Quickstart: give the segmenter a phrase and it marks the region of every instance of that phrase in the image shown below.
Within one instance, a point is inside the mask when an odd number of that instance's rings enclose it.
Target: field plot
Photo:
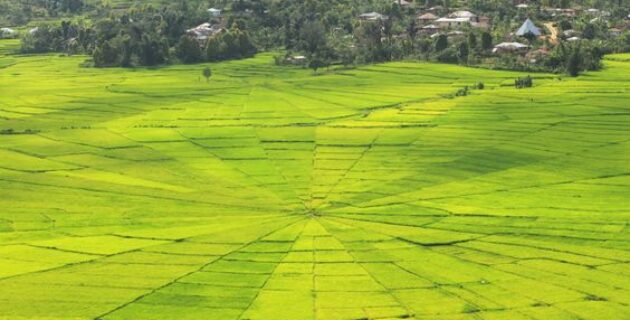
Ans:
[[[305,70],[272,66],[270,55],[213,65],[210,84],[200,78],[203,65],[131,70],[79,68],[82,57],[34,56],[0,56],[0,319],[215,319],[220,320],[459,319],[630,319],[630,57],[622,55],[608,57],[605,70],[570,79],[545,74],[535,75],[534,88],[518,90],[511,85],[518,73],[423,63],[398,62],[314,75]],[[482,81],[486,87],[465,97],[451,97],[458,89]]]

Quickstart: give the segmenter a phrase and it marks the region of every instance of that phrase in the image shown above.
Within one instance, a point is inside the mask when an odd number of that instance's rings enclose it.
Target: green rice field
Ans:
[[[23,56],[9,55],[13,42],[0,42],[0,319],[207,320],[528,319],[630,319],[630,54],[606,57],[604,70],[570,78],[535,73],[533,89],[514,89],[514,78],[527,74],[416,62],[398,62],[323,72],[315,76],[310,70],[274,66],[271,53],[250,59],[209,65],[214,73],[208,84],[201,74],[204,65],[173,66],[154,69],[100,69],[79,67],[85,58],[53,55]],[[462,98],[452,96],[458,89],[483,81],[486,87]]]

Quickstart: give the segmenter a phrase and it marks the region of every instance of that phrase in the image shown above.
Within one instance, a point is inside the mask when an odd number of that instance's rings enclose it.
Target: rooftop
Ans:
[[[535,26],[535,24],[528,18],[521,26],[516,32],[517,37],[518,36],[523,36],[527,34],[532,34],[536,36],[540,36],[542,34],[539,28]]]

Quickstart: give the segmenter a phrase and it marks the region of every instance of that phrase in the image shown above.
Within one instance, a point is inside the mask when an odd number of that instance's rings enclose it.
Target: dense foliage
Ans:
[[[519,70],[565,72],[574,76],[582,71],[599,69],[602,54],[630,51],[630,34],[610,35],[611,23],[585,14],[574,18],[560,18],[549,15],[542,7],[596,6],[607,10],[611,21],[623,21],[628,11],[620,1],[556,1],[548,0],[532,3],[528,10],[520,10],[508,0],[470,1],[466,7],[488,18],[493,26],[489,29],[462,27],[457,30],[443,30],[432,36],[424,32],[416,17],[421,7],[440,5],[435,14],[441,17],[456,9],[450,1],[416,1],[415,7],[401,6],[397,1],[353,0],[299,1],[284,0],[192,1],[181,0],[170,4],[152,4],[134,5],[124,10],[113,10],[107,2],[72,4],[68,1],[54,1],[57,5],[41,5],[50,16],[81,12],[90,18],[91,23],[76,21],[41,25],[38,30],[23,36],[22,51],[26,53],[53,52],[84,53],[93,55],[94,64],[98,66],[148,66],[174,62],[191,63],[248,57],[257,51],[281,49],[287,53],[276,58],[277,63],[296,63],[289,57],[296,55],[305,57],[301,65],[315,69],[335,64],[346,66],[403,59],[421,59],[433,61]],[[551,45],[546,41],[531,36],[513,40],[513,31],[528,17],[540,21],[555,21],[562,41],[560,45]],[[525,56],[519,53],[496,55],[492,53],[493,46],[502,41],[522,41],[530,45],[532,53]],[[222,30],[207,38],[199,39],[185,31],[207,21],[221,26]],[[359,14],[367,12],[379,12],[388,18],[368,21],[358,19]],[[565,42],[564,30],[581,33],[581,41]],[[222,8],[225,14],[217,20],[207,12],[210,7]],[[34,0],[30,8],[40,8]]]
[[[89,8],[86,0],[30,0],[26,1],[6,0],[0,0],[0,26],[7,25],[20,25],[25,24],[33,19],[42,18],[51,18],[63,16],[68,16],[78,14]]]

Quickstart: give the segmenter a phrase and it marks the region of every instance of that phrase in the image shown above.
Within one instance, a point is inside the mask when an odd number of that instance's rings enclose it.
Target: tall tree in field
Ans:
[[[318,73],[317,72],[318,69],[326,66],[326,62],[321,58],[316,55],[310,59],[310,60],[308,64],[309,68],[313,69],[314,73]]]
[[[210,68],[208,67],[207,67],[202,71],[202,75],[206,78],[206,82],[208,83],[211,76],[212,76],[212,72]]]

